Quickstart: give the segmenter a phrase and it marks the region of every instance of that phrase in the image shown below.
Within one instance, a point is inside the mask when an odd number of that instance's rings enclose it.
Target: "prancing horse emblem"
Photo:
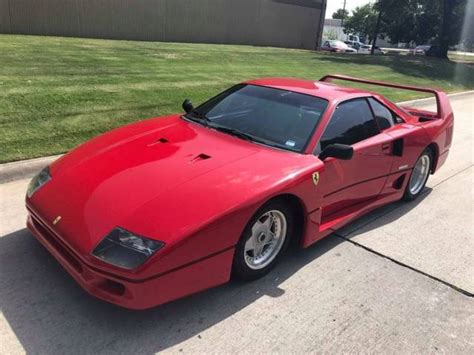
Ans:
[[[60,216],[58,216],[54,219],[53,224],[53,225],[57,225],[60,221],[62,217]]]
[[[319,182],[320,178],[319,172],[314,172],[312,175],[312,180],[315,186],[317,186]]]

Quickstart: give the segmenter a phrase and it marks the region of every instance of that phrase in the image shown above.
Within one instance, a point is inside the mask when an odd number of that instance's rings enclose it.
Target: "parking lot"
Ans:
[[[154,353],[158,351],[215,353],[322,352],[434,353],[434,352],[474,354],[474,267],[473,154],[473,127],[474,97],[473,93],[452,97],[451,101],[455,114],[455,129],[453,146],[447,162],[435,176],[431,176],[423,197],[412,203],[395,203],[377,210],[307,249],[291,251],[280,265],[264,278],[247,284],[235,282],[147,311],[128,311],[95,299],[85,293],[25,228],[25,212],[23,198],[28,179],[0,184],[0,353],[95,353],[99,352]],[[427,101],[426,107],[434,105]]]

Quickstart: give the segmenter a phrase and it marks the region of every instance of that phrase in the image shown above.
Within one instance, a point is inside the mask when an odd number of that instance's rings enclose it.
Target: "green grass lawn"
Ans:
[[[100,133],[132,121],[179,111],[182,100],[187,97],[198,103],[235,83],[248,79],[269,76],[285,76],[316,79],[328,73],[337,73],[394,82],[438,87],[450,92],[474,89],[474,70],[472,66],[423,57],[393,56],[332,55],[310,51],[238,46],[99,40],[51,37],[0,35],[0,162],[4,162],[65,152],[80,143]],[[381,90],[395,101],[417,97],[413,93]]]

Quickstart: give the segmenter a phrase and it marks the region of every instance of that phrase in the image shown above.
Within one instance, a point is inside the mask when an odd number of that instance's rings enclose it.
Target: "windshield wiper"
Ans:
[[[188,118],[196,122],[198,122],[202,123],[207,127],[211,121],[206,115],[194,109],[189,113],[185,116]],[[199,121],[195,120],[196,117]]]
[[[227,133],[229,134],[245,140],[252,141],[256,141],[256,138],[253,136],[233,128],[212,124],[210,127],[222,132]]]
[[[214,123],[204,114],[196,110],[194,110],[184,116],[191,120],[202,124],[207,127],[229,134],[247,141],[250,141],[262,144],[280,149],[283,149],[279,145],[267,140],[248,134],[237,129],[232,128],[218,125]]]
[[[245,140],[254,142],[281,149],[282,148],[278,145],[270,141],[254,136],[233,128],[218,125],[214,124],[210,124],[209,127],[217,130],[237,137]]]

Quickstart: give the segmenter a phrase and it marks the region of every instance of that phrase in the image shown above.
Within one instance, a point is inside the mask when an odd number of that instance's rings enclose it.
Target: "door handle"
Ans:
[[[382,150],[385,151],[390,149],[391,145],[390,143],[383,143],[382,146]]]

